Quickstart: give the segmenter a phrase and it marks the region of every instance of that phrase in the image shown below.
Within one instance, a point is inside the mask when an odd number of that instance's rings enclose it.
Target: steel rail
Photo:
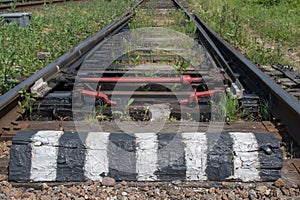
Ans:
[[[4,116],[8,112],[17,105],[17,101],[20,99],[18,91],[23,90],[24,86],[31,87],[35,82],[41,78],[46,80],[58,72],[63,68],[67,67],[74,63],[83,57],[94,47],[103,39],[121,26],[125,24],[129,23],[130,19],[134,16],[133,10],[145,1],[142,0],[137,3],[127,12],[118,19],[113,22],[112,23],[96,33],[96,34],[85,40],[77,46],[70,51],[64,54],[55,61],[51,63],[24,81],[20,83],[12,89],[6,93],[0,96],[0,118]]]
[[[70,0],[50,0],[46,1],[30,1],[26,2],[18,1],[14,1],[0,2],[1,3],[4,5],[0,5],[0,10],[10,9],[15,6],[15,8],[26,7],[40,5],[56,3],[62,3],[68,1],[72,1]]]
[[[230,45],[203,22],[198,15],[192,15],[176,0],[172,0],[178,8],[182,9],[189,18],[194,21],[200,34],[200,41],[208,50],[213,56],[215,61],[219,64],[224,67],[226,71],[234,81],[236,78],[235,74],[239,74],[239,77],[247,79],[247,84],[249,84],[252,91],[261,92],[260,97],[266,97],[270,96],[272,103],[271,111],[274,117],[281,120],[285,126],[286,129],[292,138],[300,145],[300,137],[298,133],[300,129],[300,103],[274,82],[247,59],[238,51]],[[237,67],[233,69],[227,64],[231,62],[235,63]]]
[[[178,0],[173,0],[174,3],[176,7],[180,8],[191,21],[192,19],[197,28],[197,32],[198,30],[200,34],[198,34],[200,41],[200,42],[208,51],[217,65],[225,70],[229,76],[231,80],[229,80],[233,83],[239,80],[236,77],[236,76],[229,66],[219,50],[211,39],[206,33],[203,29],[197,22],[194,18],[194,16],[190,13],[188,11]]]
[[[238,68],[236,68],[237,72],[235,73],[243,74],[243,76],[247,76],[249,80],[256,82],[253,89],[258,91],[262,91],[261,96],[268,97],[270,94],[271,104],[272,102],[271,110],[274,117],[281,120],[285,126],[286,129],[292,138],[300,145],[300,137],[299,133],[300,127],[300,103],[266,75],[260,70],[237,50],[229,44],[210,28],[206,24],[198,15],[195,15],[195,19],[199,25],[203,28],[208,36],[213,40],[216,45],[221,51],[226,58],[230,58],[233,62],[237,64]]]

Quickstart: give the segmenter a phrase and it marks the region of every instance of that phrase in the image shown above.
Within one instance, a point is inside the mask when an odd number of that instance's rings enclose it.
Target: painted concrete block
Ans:
[[[16,13],[6,13],[0,14],[0,18],[1,17],[3,18],[5,23],[11,23],[13,22],[18,23],[21,27],[25,27],[30,25],[31,14],[33,13],[27,12],[18,12]]]
[[[158,181],[183,180],[204,181],[219,181],[234,180],[246,182],[259,181],[272,181],[279,178],[283,160],[281,151],[278,142],[272,134],[264,133],[227,132],[217,133],[192,132],[186,133],[133,133],[135,134],[101,132],[75,133],[56,131],[20,131],[13,139],[10,155],[9,176],[9,181],[71,181],[102,180],[106,175],[119,180]]]

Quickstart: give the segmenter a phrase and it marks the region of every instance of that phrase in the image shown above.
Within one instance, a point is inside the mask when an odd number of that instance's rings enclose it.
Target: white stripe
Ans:
[[[102,180],[102,178],[99,174],[105,173],[106,175],[109,171],[109,167],[108,154],[107,149],[109,141],[109,137],[110,133],[104,132],[88,132],[87,136],[85,141],[83,141],[86,147],[85,159],[84,170],[84,174],[88,179],[95,180]]]
[[[158,154],[157,156],[158,145],[157,134],[153,133],[137,133],[135,134],[136,138],[136,144],[137,148],[136,153],[136,166],[137,180],[140,181],[153,181],[157,180],[157,176],[154,174],[158,167]]]
[[[186,172],[186,176],[187,180],[207,180],[206,172],[205,172],[207,165],[207,141],[206,134],[204,133],[199,133],[195,132],[197,133],[182,133],[183,143],[184,141],[185,146],[185,150]]]
[[[57,160],[58,152],[59,140],[63,133],[62,131],[39,131],[32,137],[31,150],[31,170],[30,179],[34,181],[55,181],[56,179]]]
[[[258,154],[258,144],[256,139],[253,133],[248,133],[234,132],[230,134],[233,140],[234,162],[234,176],[233,174],[234,179],[239,179],[243,181],[256,181],[260,180],[259,171],[258,169],[260,166]]]

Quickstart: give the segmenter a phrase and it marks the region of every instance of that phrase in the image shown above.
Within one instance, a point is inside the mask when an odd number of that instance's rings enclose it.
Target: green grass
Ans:
[[[169,13],[170,17],[174,18],[176,22],[176,24],[172,24],[171,23],[170,28],[188,35],[193,37],[196,31],[196,27],[194,23],[191,19],[187,19],[187,18],[183,11],[181,11],[177,10]]]
[[[166,29],[167,28],[186,34],[190,36],[194,36],[196,29],[196,27],[192,21],[192,20],[187,19],[183,11],[179,10],[169,11],[167,15],[160,14],[154,9],[153,9],[151,5],[151,1],[149,1],[144,7],[148,9],[139,9],[136,11],[136,15],[134,19],[129,25],[129,27],[133,29],[145,27],[159,27],[163,25]]]
[[[189,0],[190,8],[193,8],[209,25],[225,39],[240,49],[250,60],[262,64],[283,63],[287,63],[290,61],[284,60],[283,56],[287,48],[292,48],[300,54],[300,16],[300,0],[216,0],[212,1],[202,0]]]
[[[147,8],[147,13],[143,12],[141,9],[137,9],[135,12],[135,18],[129,23],[129,27],[132,29],[136,29],[146,27],[154,27],[156,25],[154,21],[152,21],[151,16],[152,13],[153,15],[154,9],[153,11],[150,7],[148,10]]]
[[[222,120],[224,116],[225,121],[229,122],[240,121],[253,121],[252,116],[245,117],[247,113],[239,103],[237,99],[229,95],[226,95],[222,96],[219,102],[217,102],[211,101],[211,105],[215,108],[218,114],[221,118]]]
[[[264,100],[264,99],[260,101],[259,107],[259,111],[260,117],[263,121],[267,121],[271,120],[271,103],[270,105],[271,100],[270,98],[268,102],[268,100]]]
[[[249,26],[258,32],[262,37],[279,42],[286,42],[293,46],[300,46],[300,40],[299,36],[300,32],[300,19],[299,15],[300,9],[300,0],[269,0],[263,1],[253,0],[249,0],[242,4],[243,8],[242,10],[245,17],[248,21]]]
[[[117,18],[132,6],[137,1],[123,0],[113,0],[109,2],[105,0],[94,0],[82,2],[69,2],[62,4],[46,5],[41,9],[32,11],[31,23],[30,27],[22,28],[14,23],[8,24],[0,27],[0,89],[0,95],[4,93],[13,87],[22,79],[36,72],[50,63],[63,54],[71,49],[84,40],[97,32]],[[51,54],[44,60],[37,59],[38,52],[48,52]]]

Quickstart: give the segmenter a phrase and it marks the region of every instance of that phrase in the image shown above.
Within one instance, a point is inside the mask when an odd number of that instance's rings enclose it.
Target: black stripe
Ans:
[[[258,143],[259,150],[260,172],[260,176],[263,181],[274,181],[280,178],[280,171],[282,167],[283,163],[283,157],[282,152],[280,149],[279,143],[276,139],[274,135],[269,133],[257,133],[259,134],[255,134],[256,139]]]
[[[56,180],[59,181],[81,181],[85,180],[84,173],[84,169],[85,153],[84,146],[78,134],[79,133],[71,133],[65,132],[61,137],[59,140],[59,148],[57,162],[57,175]]]
[[[133,134],[117,133],[111,133],[109,137],[108,153],[109,163],[109,171],[108,176],[113,178],[117,180],[136,180],[136,143],[135,138]]]
[[[182,141],[182,135],[180,134],[168,133],[164,133],[162,134],[158,134],[158,169],[155,173],[155,175],[157,175],[158,180],[166,181],[173,180],[185,180],[186,176],[186,165],[185,160],[184,145]]]
[[[234,164],[233,161],[233,142],[231,137],[229,133],[207,133],[207,142],[208,146],[207,159],[207,166],[206,171],[208,179],[208,180],[221,181],[232,175],[233,175]]]
[[[30,179],[31,163],[31,148],[30,144],[31,138],[38,132],[32,131],[21,131],[16,134],[12,141],[12,144],[10,148],[10,158],[9,169],[8,180],[11,181],[29,181]]]

